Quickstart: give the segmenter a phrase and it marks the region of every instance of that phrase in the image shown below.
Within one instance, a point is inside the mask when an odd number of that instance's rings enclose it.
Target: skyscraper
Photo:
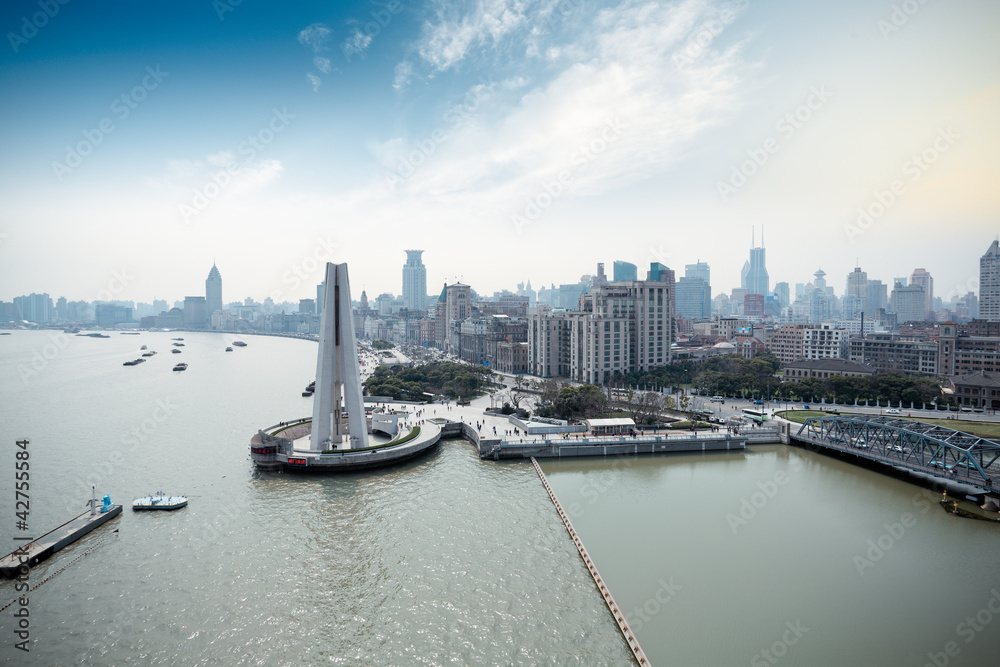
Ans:
[[[633,264],[619,260],[615,260],[613,264],[613,282],[637,281],[637,267]]]
[[[426,268],[422,262],[421,256],[424,250],[406,250],[407,260],[402,269],[402,277],[403,287],[402,291],[404,306],[410,310],[423,310],[426,306],[427,291],[426,276]]]
[[[678,279],[675,292],[676,298],[676,312],[679,316],[691,319],[706,319],[710,317],[712,308],[710,277],[710,268],[708,264],[700,261],[695,264],[685,265],[685,276]]]
[[[912,285],[906,286],[897,280],[890,296],[890,307],[892,312],[896,314],[898,325],[911,321],[924,321],[926,317],[924,288],[920,285]]]
[[[980,318],[990,321],[1000,321],[1000,245],[995,239],[980,260],[979,313]]]
[[[222,282],[221,275],[213,261],[213,266],[206,280],[206,307],[208,319],[217,310],[222,310],[223,305],[222,296]]]
[[[763,233],[762,235],[762,244],[760,248],[753,247],[756,242],[752,239],[749,261],[745,263],[741,273],[741,287],[751,294],[769,295],[769,276],[765,266],[765,249],[763,245]]]
[[[927,319],[928,314],[934,310],[933,279],[929,272],[922,268],[916,268],[910,278],[910,285],[918,285],[923,287],[925,300],[924,309],[924,319]]]

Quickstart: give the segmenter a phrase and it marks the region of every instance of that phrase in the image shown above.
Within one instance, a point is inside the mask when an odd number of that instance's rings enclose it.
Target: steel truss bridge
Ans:
[[[974,436],[948,428],[911,420],[879,415],[833,415],[807,419],[794,437],[799,440],[885,464],[949,481],[967,484],[989,493],[1000,493],[1000,442]]]

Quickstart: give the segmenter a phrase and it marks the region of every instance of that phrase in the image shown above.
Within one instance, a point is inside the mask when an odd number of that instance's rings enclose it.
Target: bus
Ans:
[[[761,409],[751,408],[744,408],[742,411],[742,415],[744,419],[760,423],[766,422],[769,418],[766,412]]]

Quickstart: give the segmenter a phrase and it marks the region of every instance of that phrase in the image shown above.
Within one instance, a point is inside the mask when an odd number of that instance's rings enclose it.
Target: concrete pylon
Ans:
[[[353,322],[347,264],[327,263],[323,293],[312,425],[309,449],[314,452],[329,449],[355,449],[368,447],[367,431]],[[349,422],[344,426],[343,419],[345,410]]]

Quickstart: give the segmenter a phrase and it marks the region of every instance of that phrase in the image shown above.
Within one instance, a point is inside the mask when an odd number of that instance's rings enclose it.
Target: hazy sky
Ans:
[[[459,277],[484,295],[529,278],[534,286],[575,281],[601,261],[663,262],[678,271],[699,259],[711,263],[713,293],[737,287],[754,226],[764,226],[770,281],[805,282],[821,267],[839,293],[856,261],[873,277],[888,282],[921,266],[933,273],[937,296],[976,289],[979,259],[1000,229],[1000,38],[1000,4],[996,0],[678,1],[491,0],[410,2],[82,2],[3,2],[0,83],[2,202],[0,206],[0,300],[36,291],[90,301],[109,288],[119,298],[143,301],[202,293],[213,259],[222,271],[225,300],[314,297],[323,259],[349,262],[354,293],[400,292],[404,248],[423,248],[430,293]],[[859,207],[874,215],[858,224]]]

